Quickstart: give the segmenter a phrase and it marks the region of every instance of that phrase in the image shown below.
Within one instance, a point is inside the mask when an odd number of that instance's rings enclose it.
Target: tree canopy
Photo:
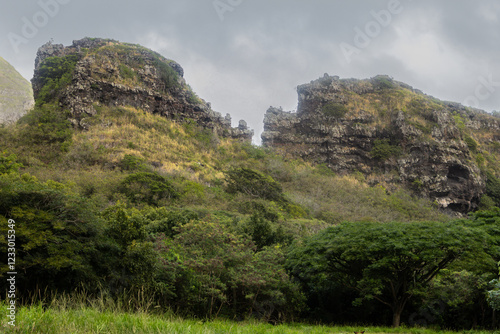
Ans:
[[[324,275],[329,279],[357,292],[359,297],[353,302],[360,303],[364,300],[375,299],[389,307],[393,313],[393,326],[399,326],[401,322],[401,315],[410,298],[424,289],[438,273],[458,259],[472,254],[479,259],[491,259],[487,253],[487,248],[492,238],[483,230],[464,223],[435,223],[431,222],[409,223],[366,223],[345,223],[325,230],[308,240],[300,247],[291,251],[288,266],[295,275],[305,272],[314,273],[313,276],[320,277]]]

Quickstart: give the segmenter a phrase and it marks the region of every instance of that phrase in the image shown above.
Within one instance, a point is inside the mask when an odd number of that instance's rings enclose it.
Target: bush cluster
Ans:
[[[46,103],[55,102],[57,97],[72,80],[73,72],[79,59],[80,59],[78,55],[70,55],[62,57],[47,57],[40,65],[38,76],[40,81],[41,89],[37,97],[36,102],[39,105]]]
[[[154,310],[175,309],[179,314],[200,317],[258,318],[271,321],[286,321],[298,316],[314,321],[389,324],[394,312],[380,306],[391,304],[397,309],[390,286],[404,286],[411,298],[406,301],[402,318],[430,307],[436,299],[444,306],[434,318],[436,326],[465,328],[491,317],[492,310],[487,308],[484,283],[495,277],[495,263],[498,258],[499,211],[484,212],[464,221],[446,223],[450,218],[439,214],[426,200],[413,198],[404,191],[389,191],[380,185],[369,188],[363,175],[337,176],[324,165],[314,167],[250,145],[215,140],[213,134],[199,130],[193,122],[179,125],[125,108],[109,110],[111,121],[98,114],[91,130],[77,134],[62,162],[47,159],[47,164],[23,167],[14,154],[4,152],[0,157],[0,232],[5,234],[6,219],[15,219],[18,227],[19,287],[29,295],[46,288],[52,292],[70,292],[77,286],[84,287],[93,297],[101,293],[118,302],[140,306],[139,295],[147,295]],[[22,140],[65,153],[60,146],[71,141],[72,130],[64,115],[45,103],[24,119],[20,127],[27,133]],[[482,199],[483,208],[491,208],[500,201],[500,181],[492,174],[488,176],[487,195]],[[382,160],[401,154],[399,148],[388,140],[374,142],[372,158]],[[437,268],[433,277],[421,278],[429,269]],[[33,151],[34,145],[14,153]],[[453,317],[459,317],[461,322],[452,322]],[[405,300],[406,294],[395,294]]]
[[[322,113],[327,116],[336,118],[340,118],[344,117],[348,110],[346,106],[342,104],[333,102],[330,102],[326,104],[321,108]]]
[[[401,153],[401,148],[397,146],[391,144],[389,140],[385,139],[382,140],[378,139],[374,141],[374,144],[372,150],[371,148],[370,154],[374,159],[381,160],[386,160],[390,158],[391,157],[396,157],[400,155]]]
[[[150,205],[159,205],[164,200],[176,200],[180,195],[171,181],[164,177],[155,173],[143,172],[139,172],[127,176],[123,181],[121,185],[121,190],[132,203],[146,203]]]

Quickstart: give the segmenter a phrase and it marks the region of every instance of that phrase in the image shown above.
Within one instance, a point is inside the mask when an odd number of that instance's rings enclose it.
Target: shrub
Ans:
[[[478,143],[470,136],[466,134],[464,136],[464,140],[468,147],[471,152],[476,153],[478,148]]]
[[[36,158],[47,163],[51,163],[60,158],[62,152],[68,152],[72,142],[73,132],[72,126],[68,118],[70,112],[60,110],[57,106],[49,104],[38,105],[31,111],[19,120],[20,145],[29,146],[32,152],[37,152]]]
[[[18,157],[14,154],[7,155],[7,152],[3,151],[5,152],[0,153],[0,175],[3,174],[16,173],[24,166],[21,164],[16,162]]]
[[[95,274],[92,269],[92,259],[95,253],[95,248],[99,231],[97,218],[92,208],[87,202],[64,185],[53,181],[42,183],[29,174],[0,174],[0,232],[7,237],[7,219],[15,220],[16,236],[16,268],[19,274],[16,280],[17,288],[27,293],[47,287],[68,291],[81,284],[96,280]],[[3,249],[7,249],[7,238],[0,239],[0,245]],[[6,262],[1,266],[3,274],[7,272]],[[5,284],[0,284],[1,291],[6,291]]]
[[[483,195],[480,200],[479,207],[480,210],[489,210],[493,209],[496,205],[495,201],[489,196],[487,195]]]
[[[179,77],[176,71],[164,60],[160,56],[155,53],[152,53],[153,59],[153,63],[158,72],[158,74],[161,80],[165,85],[165,91],[172,89],[179,88],[180,86],[178,79]]]
[[[494,174],[490,172],[486,172],[487,179],[486,182],[486,195],[487,195],[495,202],[497,206],[500,204],[500,181]]]
[[[182,183],[182,196],[183,202],[191,204],[196,203],[205,204],[206,195],[205,192],[205,188],[201,184],[191,181],[187,180]]]
[[[465,120],[460,114],[456,113],[453,116],[456,125],[460,130],[464,131],[466,126],[465,124]]]
[[[284,255],[280,247],[265,248],[261,251],[257,251],[252,241],[246,237],[234,234],[221,223],[200,221],[182,226],[173,240],[157,238],[157,248],[161,254],[164,273],[175,279],[176,293],[176,306],[185,311],[208,318],[216,317],[219,312],[233,316],[247,315],[268,320],[277,320],[291,316],[303,306],[303,297],[298,288],[290,279],[284,268]]]
[[[185,209],[183,210],[175,210],[169,211],[165,208],[153,208],[144,213],[146,218],[150,222],[148,225],[148,232],[153,235],[163,234],[168,237],[172,237],[177,234],[178,228],[187,224],[190,223],[199,221],[200,217],[198,213],[194,211]]]
[[[46,105],[36,107],[19,121],[28,125],[28,126],[24,134],[26,138],[31,140],[38,144],[41,143],[51,144],[56,143],[63,143],[70,140],[73,133],[70,121],[68,120],[69,116],[69,111],[62,111],[55,105],[46,104]]]
[[[385,160],[391,157],[400,155],[402,150],[398,147],[390,144],[389,140],[385,139],[382,140],[378,139],[374,141],[374,145],[370,153],[372,157],[372,158],[380,160]]]
[[[253,145],[249,143],[241,143],[241,148],[248,156],[248,158],[258,160],[264,160],[267,156],[269,151],[265,148]]]
[[[256,214],[270,221],[275,222],[279,220],[284,218],[281,211],[279,206],[274,202],[270,202],[265,200],[259,199],[255,199],[257,200],[246,201],[242,203],[236,203],[238,211],[243,214],[253,215]]]
[[[285,207],[286,211],[290,217],[295,218],[303,218],[307,216],[308,214],[306,210],[301,206],[297,204],[293,203],[287,203]]]
[[[135,241],[142,241],[146,236],[145,227],[146,221],[143,215],[136,209],[126,209],[122,203],[107,209],[102,213],[103,218],[107,221],[107,235],[115,239],[123,248]]]
[[[120,169],[124,171],[144,171],[148,169],[148,167],[145,163],[145,161],[143,158],[133,155],[128,154],[124,156],[124,158],[120,161],[119,165]]]
[[[252,239],[256,246],[258,250],[260,250],[267,246],[271,246],[277,244],[282,244],[286,245],[290,244],[293,240],[293,236],[290,234],[285,233],[285,232],[281,226],[276,226],[277,224],[272,222],[257,214],[253,214],[250,219],[245,226],[245,231]]]
[[[142,172],[132,174],[125,178],[121,185],[121,190],[131,202],[138,204],[142,202],[152,205],[159,205],[160,200],[177,199],[180,195],[173,185],[171,181],[160,175],[154,173]]]
[[[321,108],[322,113],[327,116],[336,118],[340,118],[344,117],[348,110],[346,106],[342,104],[333,102],[330,102],[326,104]]]
[[[332,169],[330,169],[326,163],[322,163],[315,166],[315,172],[319,175],[325,176],[329,176],[333,177],[337,175],[336,174]]]
[[[62,90],[66,86],[71,82],[73,72],[79,59],[79,55],[69,55],[64,57],[47,57],[41,64],[38,72],[40,83],[42,88],[39,93],[36,101],[38,105],[40,105],[54,101]]]
[[[392,79],[388,77],[384,76],[378,76],[372,79],[372,83],[375,87],[377,89],[391,89],[395,87],[395,85]]]
[[[119,66],[120,76],[124,79],[134,79],[136,74],[131,68],[125,65],[121,64]]]
[[[199,97],[192,89],[193,88],[189,87],[188,94],[189,94],[188,101],[189,102],[193,104],[203,104],[203,102]]]
[[[271,177],[254,170],[246,168],[236,168],[226,172],[227,192],[232,193],[240,192],[255,198],[260,198],[273,201],[282,202],[286,201],[280,184]]]

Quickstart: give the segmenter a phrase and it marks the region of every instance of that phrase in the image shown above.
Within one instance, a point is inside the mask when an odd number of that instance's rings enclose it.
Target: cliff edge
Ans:
[[[440,101],[388,76],[378,76],[367,80],[345,79],[325,74],[323,78],[297,88],[299,99],[297,112],[288,112],[272,107],[267,111],[264,121],[263,145],[274,148],[282,153],[300,157],[319,164],[324,164],[337,173],[361,172],[372,186],[381,182],[389,191],[392,186],[404,185],[418,195],[430,198],[441,208],[456,212],[464,213],[477,209],[482,196],[486,194],[487,176],[493,177],[498,168],[500,129],[500,119],[482,111],[464,107],[457,103]]]
[[[36,103],[40,105],[48,103],[55,104],[71,113],[71,120],[74,125],[84,129],[88,126],[86,119],[96,114],[96,106],[129,106],[179,121],[193,121],[205,128],[211,129],[219,136],[251,141],[253,134],[244,121],[240,121],[240,127],[231,128],[231,118],[229,114],[224,117],[219,113],[212,110],[210,105],[195,94],[183,78],[184,71],[178,63],[167,59],[155,52],[141,46],[107,39],[85,38],[76,41],[70,46],[48,43],[42,46],[38,51],[35,63],[35,70],[32,82]]]

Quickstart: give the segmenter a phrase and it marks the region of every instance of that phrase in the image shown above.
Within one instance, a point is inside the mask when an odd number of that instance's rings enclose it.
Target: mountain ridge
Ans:
[[[85,38],[80,40],[75,40],[72,45],[66,47],[60,44],[47,43],[38,50],[35,62],[35,71],[32,81],[35,98],[39,103],[54,102],[71,112],[71,121],[76,127],[87,128],[89,118],[96,115],[98,106],[129,106],[137,108],[175,120],[182,121],[192,120],[205,128],[210,129],[222,137],[232,137],[250,142],[253,134],[244,121],[240,121],[238,128],[231,128],[231,118],[229,114],[224,117],[219,113],[211,109],[211,105],[197,96],[183,78],[184,70],[177,62],[168,59],[153,51],[139,45],[124,43],[109,39],[93,38]]]
[[[382,183],[389,188],[397,184],[402,184],[418,195],[427,197],[436,202],[441,208],[464,213],[477,209],[483,195],[487,193],[487,173],[490,168],[494,174],[498,164],[498,153],[496,144],[500,138],[500,119],[480,110],[465,107],[457,103],[439,100],[403,83],[384,75],[364,80],[342,78],[326,75],[308,84],[300,85],[297,89],[299,100],[296,114],[271,107],[267,112],[264,120],[263,145],[293,156],[297,156],[316,163],[325,163],[330,169],[341,174],[359,172],[366,176],[372,184]]]
[[[279,153],[327,167],[340,175],[360,173],[370,186],[380,185],[390,193],[403,187],[417,196],[430,199],[440,208],[452,213],[464,214],[477,209],[485,203],[500,205],[500,196],[495,189],[500,173],[500,119],[492,116],[481,110],[464,107],[458,103],[438,100],[404,83],[383,75],[368,79],[344,79],[326,74],[322,78],[297,87],[299,98],[297,112],[293,113],[270,107],[264,118],[263,145]],[[224,117],[211,109],[210,104],[199,98],[184,80],[182,67],[177,63],[141,46],[108,39],[86,38],[73,41],[71,46],[47,43],[38,50],[32,82],[37,105],[49,105],[69,111],[69,118],[74,128],[86,130],[95,125],[96,117],[104,108],[108,113],[116,108],[131,108],[164,117],[175,122],[192,122],[221,138],[231,138],[251,142],[253,133],[242,120],[238,128],[232,128],[230,116]]]

